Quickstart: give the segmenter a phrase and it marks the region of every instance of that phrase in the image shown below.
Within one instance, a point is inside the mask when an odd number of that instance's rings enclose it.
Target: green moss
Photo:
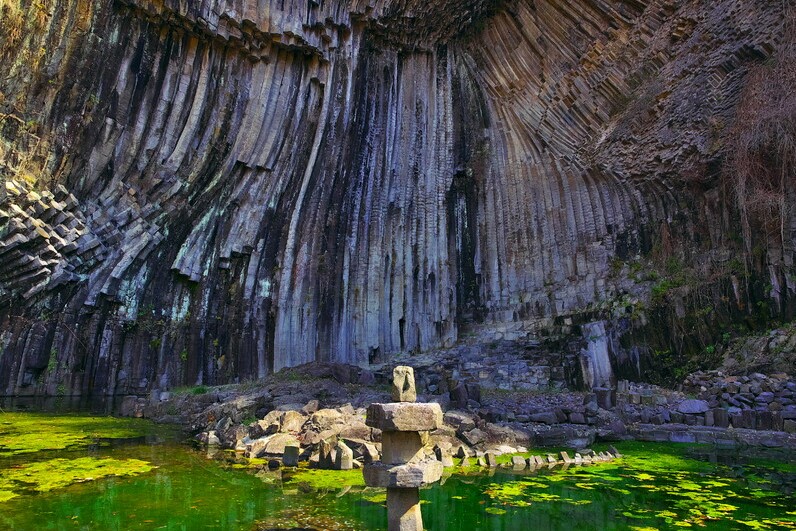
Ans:
[[[58,416],[27,413],[1,413],[0,418],[0,458],[14,455],[37,452],[45,450],[60,450],[76,446],[84,446],[102,439],[114,439],[140,437],[152,430],[152,424],[142,419],[124,419],[109,417]]]
[[[304,484],[311,489],[320,490],[340,489],[346,487],[365,486],[362,471],[356,469],[343,471],[312,469],[302,467],[286,476],[289,482]]]
[[[269,459],[265,458],[247,458],[243,457],[238,460],[232,463],[230,467],[237,469],[262,469],[263,467],[267,467]],[[225,452],[235,455],[233,450],[229,450]]]
[[[89,481],[111,476],[131,476],[151,471],[156,467],[144,461],[135,459],[120,460],[111,458],[82,457],[74,459],[59,458],[25,464],[4,470],[0,480],[0,501],[6,501],[26,491],[46,492],[65,487],[73,483]]]
[[[387,499],[386,489],[380,489],[370,494],[363,494],[362,499],[369,502],[377,504],[386,504],[386,497]]]

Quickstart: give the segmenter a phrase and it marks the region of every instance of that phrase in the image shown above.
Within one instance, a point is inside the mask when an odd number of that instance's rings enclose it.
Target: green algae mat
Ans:
[[[609,463],[544,472],[512,478],[501,477],[484,488],[486,512],[517,521],[530,515],[540,528],[621,529],[648,531],[659,529],[796,529],[796,502],[792,494],[796,486],[796,465],[774,460],[748,457],[752,451],[716,453],[703,447],[697,446],[626,443],[619,448],[626,454],[620,459]]]
[[[59,450],[91,444],[110,439],[125,439],[143,437],[152,432],[152,424],[141,419],[125,419],[110,417],[105,417],[70,415],[57,415],[34,413],[12,413],[0,413],[0,458],[49,450]]]
[[[78,529],[95,530],[159,529],[176,530],[210,529],[227,530],[307,529],[356,530],[383,529],[386,521],[385,490],[364,487],[360,471],[335,472],[304,469],[269,472],[263,460],[250,462],[228,452],[203,452],[180,442],[177,432],[167,432],[145,421],[96,417],[0,413],[0,529]],[[584,467],[517,472],[504,468],[486,472],[478,469],[448,469],[443,483],[421,491],[423,519],[428,530],[622,530],[645,531],[656,529],[796,529],[796,465],[788,452],[721,451],[699,446],[627,443],[617,446],[626,456],[614,462]]]
[[[97,417],[70,415],[54,415],[30,413],[0,413],[0,503],[19,497],[61,489],[73,484],[111,477],[133,476],[151,471],[156,467],[145,460],[94,455],[90,456],[82,455],[88,451],[96,454],[98,448],[111,446],[113,442],[144,439],[155,432],[155,428],[151,423],[137,419],[121,419],[110,417]]]

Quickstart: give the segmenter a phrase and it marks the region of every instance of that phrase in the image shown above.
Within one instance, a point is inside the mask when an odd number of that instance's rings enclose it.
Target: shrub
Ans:
[[[726,172],[732,186],[740,214],[747,251],[751,256],[752,235],[761,231],[768,237],[786,238],[785,226],[789,217],[786,192],[793,187],[796,171],[796,9],[790,8],[786,14],[783,39],[775,55],[767,62],[751,69],[741,94],[735,122],[729,130],[726,144],[728,164]]]

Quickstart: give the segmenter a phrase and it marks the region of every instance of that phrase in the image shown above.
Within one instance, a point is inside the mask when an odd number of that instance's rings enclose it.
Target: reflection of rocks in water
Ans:
[[[689,456],[702,461],[727,465],[731,467],[739,465],[747,465],[752,464],[761,459],[781,463],[796,464],[796,456],[790,448],[745,448],[742,452],[735,448],[709,448],[695,447],[688,452]]]
[[[362,528],[353,522],[340,517],[323,514],[318,514],[319,508],[306,507],[306,508],[287,509],[282,511],[277,515],[258,521],[252,529],[258,531],[311,531],[324,530],[347,531],[356,531]]]

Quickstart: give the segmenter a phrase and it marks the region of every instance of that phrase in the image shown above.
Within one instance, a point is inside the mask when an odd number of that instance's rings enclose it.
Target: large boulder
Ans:
[[[445,424],[450,426],[456,430],[463,432],[468,431],[476,427],[475,417],[471,414],[460,410],[451,410],[444,413],[443,419]]]
[[[483,431],[477,428],[476,428],[462,434],[461,437],[468,445],[473,446],[483,442],[487,439],[487,434]]]
[[[299,411],[287,411],[282,414],[281,421],[281,432],[286,432],[297,433],[301,431],[303,426],[307,419],[306,415]]]
[[[293,435],[284,433],[279,433],[248,442],[250,443],[246,444],[246,456],[251,458],[256,457],[271,456],[282,457],[285,452],[285,448],[289,446],[299,446],[299,442]]]
[[[330,409],[321,409],[311,415],[310,420],[313,430],[320,432],[330,429],[334,426],[339,425],[344,423],[343,414],[336,410]]]

